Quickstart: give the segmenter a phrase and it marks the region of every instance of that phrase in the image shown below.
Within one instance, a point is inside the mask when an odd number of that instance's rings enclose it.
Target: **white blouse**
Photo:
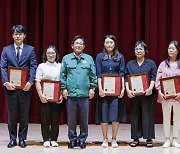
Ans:
[[[42,63],[38,65],[36,72],[36,76],[35,80],[38,81],[40,81],[44,79],[49,80],[55,81],[59,81],[60,79],[60,72],[61,64],[56,62],[52,63],[51,63],[47,61],[44,63]]]

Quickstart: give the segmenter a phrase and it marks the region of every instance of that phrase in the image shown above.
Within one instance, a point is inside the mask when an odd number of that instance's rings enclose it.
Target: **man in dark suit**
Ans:
[[[31,87],[34,81],[37,65],[35,52],[34,47],[31,46],[23,43],[24,40],[26,36],[26,32],[24,27],[21,25],[16,25],[12,27],[12,37],[14,40],[14,44],[4,47],[2,52],[1,59],[1,70],[2,82],[5,87],[5,91],[8,111],[8,127],[10,139],[9,145],[8,143],[7,148],[11,148],[17,145],[16,139],[17,137],[17,121],[18,113],[20,116],[20,122],[18,131],[19,145],[20,147],[24,148],[26,147],[26,143],[25,141],[27,136],[29,117],[29,110],[31,94]],[[26,68],[28,71],[28,75],[27,82],[24,87],[23,89],[16,89],[14,85],[13,84],[9,82],[8,75],[8,67]]]

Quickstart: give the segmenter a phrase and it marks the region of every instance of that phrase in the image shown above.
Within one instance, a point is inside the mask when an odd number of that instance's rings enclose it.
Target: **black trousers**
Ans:
[[[63,108],[63,103],[59,104],[54,103],[56,102],[42,103],[40,100],[38,103],[38,109],[41,121],[41,130],[42,136],[44,141],[49,141],[49,140],[53,141],[57,141],[57,140],[59,133],[59,128],[60,114]]]
[[[20,115],[20,123],[18,132],[18,136],[19,140],[24,139],[22,140],[26,140],[27,136],[28,127],[29,119],[29,110],[31,94],[31,88],[29,91],[17,90],[13,90],[13,91],[5,89],[6,98],[7,102],[8,114],[8,128],[10,139],[11,140],[16,140],[17,136],[17,129],[18,115]]]
[[[135,98],[131,98],[130,101],[131,122],[131,138],[134,139],[138,139],[142,137],[145,139],[153,139],[155,138],[154,121],[154,110],[153,99],[153,95],[149,96],[144,96],[144,95],[142,96],[136,96]]]

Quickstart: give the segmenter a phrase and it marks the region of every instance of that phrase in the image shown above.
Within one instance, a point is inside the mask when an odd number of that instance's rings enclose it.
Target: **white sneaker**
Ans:
[[[101,147],[106,148],[108,147],[108,140],[106,138],[101,145]]]
[[[172,144],[173,147],[180,148],[180,145],[176,139],[173,139]]]
[[[165,148],[167,148],[171,146],[171,142],[170,139],[167,139],[163,145],[162,147]]]
[[[117,148],[118,146],[117,141],[116,140],[112,140],[111,143],[112,148]]]
[[[44,147],[46,148],[50,147],[50,141],[45,141],[43,144]]]
[[[51,141],[51,146],[54,147],[58,147],[58,143],[55,141]]]

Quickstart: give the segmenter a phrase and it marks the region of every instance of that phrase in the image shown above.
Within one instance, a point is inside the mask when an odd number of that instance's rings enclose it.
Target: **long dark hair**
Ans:
[[[176,59],[179,70],[180,68],[180,45],[178,41],[174,40],[170,42],[169,45],[172,44],[175,46],[178,52]],[[169,62],[170,64],[170,58],[168,54],[168,57],[165,61],[166,64],[169,68],[170,66]],[[169,47],[169,46],[168,45],[168,47]]]
[[[118,49],[116,37],[115,39],[115,36],[111,35],[106,35],[104,40],[108,38],[112,39],[114,41],[115,45],[114,49],[113,50],[113,54],[112,59],[115,61],[119,62],[121,58],[121,55]],[[103,60],[107,60],[109,58],[107,52],[106,48],[104,46],[103,51],[104,55],[105,54],[103,58]]]
[[[55,60],[58,64],[59,60],[59,54],[55,46],[53,45],[49,45],[46,49],[44,53],[43,54],[43,62],[45,63],[47,60],[47,55],[46,54],[48,49],[52,48],[56,53],[56,59]]]

